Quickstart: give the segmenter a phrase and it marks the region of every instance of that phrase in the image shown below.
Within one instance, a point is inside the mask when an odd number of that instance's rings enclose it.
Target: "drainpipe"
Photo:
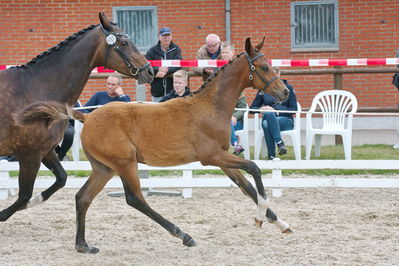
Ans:
[[[226,41],[231,41],[231,23],[230,19],[231,15],[230,2],[230,0],[225,0],[225,20],[226,26],[225,24],[226,30]]]

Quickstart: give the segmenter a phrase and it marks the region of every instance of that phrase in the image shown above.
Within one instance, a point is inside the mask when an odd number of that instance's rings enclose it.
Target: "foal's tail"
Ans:
[[[71,119],[78,120],[83,122],[88,114],[84,114],[78,111],[72,109],[71,107],[61,103],[53,101],[49,101],[47,102],[37,102],[30,105],[21,112],[15,115],[14,117],[16,121],[22,124],[29,124],[33,122],[39,122],[41,121],[46,122],[49,124],[54,121]]]

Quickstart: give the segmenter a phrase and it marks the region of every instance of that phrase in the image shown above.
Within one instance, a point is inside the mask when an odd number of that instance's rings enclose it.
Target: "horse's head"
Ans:
[[[247,60],[249,68],[249,78],[252,82],[252,87],[253,87],[259,90],[265,91],[269,94],[277,98],[280,102],[286,100],[289,95],[289,91],[282,81],[280,80],[275,72],[270,65],[265,57],[260,51],[263,45],[265,38],[254,48],[251,43],[250,38],[247,38],[245,45],[245,53]]]
[[[105,60],[104,65],[108,68],[113,69],[121,73],[132,77],[136,79],[141,83],[149,83],[153,81],[154,77],[154,73],[150,64],[142,54],[138,50],[129,38],[127,34],[122,31],[116,24],[110,21],[104,13],[99,12],[100,26],[104,35],[104,56]]]

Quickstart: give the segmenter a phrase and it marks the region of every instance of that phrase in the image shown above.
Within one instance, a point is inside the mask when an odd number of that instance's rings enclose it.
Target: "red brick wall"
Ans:
[[[129,1],[77,0],[73,1],[37,0],[24,1],[20,0],[1,1],[0,32],[0,64],[22,64],[61,41],[70,35],[91,24],[98,24],[98,12],[104,10],[108,16],[112,17],[112,6],[158,6],[158,27],[168,26],[172,28],[174,41],[182,48],[183,58],[194,59],[196,51],[203,43],[206,35],[210,33],[216,33],[225,40],[225,21],[224,8],[225,0],[189,1]],[[353,58],[394,57],[399,44],[399,18],[396,13],[399,8],[399,1],[395,0],[354,1],[346,0],[339,0],[339,40],[340,48],[338,52],[291,52],[290,45],[290,0],[275,1],[263,0],[233,0],[231,4],[231,36],[238,52],[242,52],[245,38],[250,36],[255,44],[265,35],[267,39],[263,51],[268,58],[273,59],[291,58],[296,59],[327,58]],[[397,106],[399,98],[397,90],[391,85],[391,74],[345,74],[343,80],[343,88],[355,93],[359,101],[359,106],[364,107],[370,106],[391,107]],[[299,99],[303,107],[309,107],[312,99],[317,92],[333,88],[333,75],[310,75],[298,76],[285,76],[295,88]],[[86,86],[81,98],[84,103],[95,91],[104,89],[105,80],[90,80]],[[134,82],[130,80],[124,80],[124,87],[133,100],[135,96]],[[192,90],[200,86],[200,78],[192,78],[191,83]],[[255,90],[248,90],[247,94],[250,102],[255,94]]]

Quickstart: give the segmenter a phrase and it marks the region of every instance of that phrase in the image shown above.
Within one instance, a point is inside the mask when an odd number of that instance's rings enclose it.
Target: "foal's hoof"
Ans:
[[[196,246],[196,241],[195,243],[194,239],[187,235],[187,237],[183,240],[183,244],[188,247],[192,247]]]
[[[255,219],[255,226],[259,228],[261,228],[263,224],[263,221],[261,220],[257,220],[255,217],[254,221]]]
[[[95,254],[99,252],[99,249],[95,247],[89,246],[86,242],[85,244],[75,245],[75,249],[79,252],[89,254]]]
[[[287,228],[286,230],[282,231],[282,233],[289,234],[294,233],[294,232],[291,228],[292,227]]]

